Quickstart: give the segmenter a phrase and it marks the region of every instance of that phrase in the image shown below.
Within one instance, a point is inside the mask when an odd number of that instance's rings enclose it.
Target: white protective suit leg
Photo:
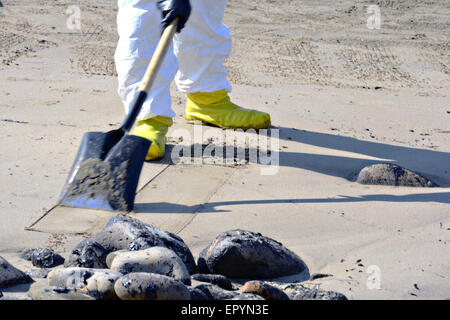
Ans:
[[[229,92],[231,91],[231,86],[227,79],[227,71],[224,66],[224,62],[231,52],[232,42],[229,29],[222,22],[225,10],[226,0],[191,0],[192,11],[190,17],[181,33],[175,35],[175,41],[174,52],[178,59],[179,69],[175,78],[178,89],[182,92],[188,93],[201,92],[215,92],[223,89]]]
[[[118,0],[117,26],[118,26],[119,39],[115,54],[115,61],[119,84],[118,91],[119,95],[123,102],[127,113],[133,100],[160,38],[161,32],[161,13],[156,6],[156,0]],[[176,115],[171,107],[170,84],[174,78],[178,67],[177,60],[173,52],[173,47],[171,47],[166,56],[153,86],[138,116],[138,120],[142,120],[157,116],[173,117]]]

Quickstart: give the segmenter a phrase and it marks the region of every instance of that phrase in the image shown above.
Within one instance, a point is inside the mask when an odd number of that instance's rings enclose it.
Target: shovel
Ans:
[[[126,117],[119,129],[106,132],[88,132],[84,134],[82,141],[69,175],[59,199],[58,205],[113,211],[129,212],[133,209],[138,181],[146,155],[151,143],[148,139],[128,134],[132,127],[151,88],[166,54],[171,44],[176,28],[178,17],[165,29],[147,69],[136,96]]]

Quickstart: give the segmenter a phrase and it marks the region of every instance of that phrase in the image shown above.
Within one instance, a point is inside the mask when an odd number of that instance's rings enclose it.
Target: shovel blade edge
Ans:
[[[84,137],[78,153],[58,203],[64,206],[79,207],[111,211],[129,212],[133,209],[135,196],[141,170],[151,141],[143,138],[126,134],[115,143],[113,143],[117,138],[117,134],[94,132],[87,132]]]

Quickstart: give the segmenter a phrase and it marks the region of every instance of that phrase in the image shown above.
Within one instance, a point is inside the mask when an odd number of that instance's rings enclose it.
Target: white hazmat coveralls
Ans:
[[[226,0],[191,0],[192,11],[187,23],[180,33],[175,34],[174,41],[166,56],[156,79],[137,119],[143,120],[156,116],[174,117],[175,113],[171,108],[170,85],[174,77],[179,90],[186,93],[203,92],[215,92],[222,89],[231,92],[231,84],[226,80],[227,72],[224,66],[224,61],[231,52],[231,38],[229,29],[222,22],[226,4]],[[161,35],[161,12],[156,6],[156,0],[118,0],[118,9],[117,22],[119,39],[114,58],[119,82],[118,93],[124,104],[127,113],[157,45]]]

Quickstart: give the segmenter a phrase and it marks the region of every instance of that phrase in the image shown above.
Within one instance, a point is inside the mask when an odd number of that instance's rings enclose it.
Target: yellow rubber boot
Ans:
[[[151,144],[146,156],[145,160],[149,161],[158,159],[164,156],[165,151],[166,137],[167,132],[169,127],[173,124],[173,120],[170,118],[161,116],[157,116],[144,120],[139,120],[136,125],[131,132],[131,134],[142,137],[151,141]]]
[[[191,93],[187,93],[187,102],[185,110],[185,118],[187,122],[193,123],[200,120],[200,121],[220,127],[246,130],[251,128],[256,129],[265,129],[269,127],[271,122],[269,114],[255,110],[247,109],[238,106],[230,101],[228,94],[224,89],[219,91],[208,93],[203,92]]]

